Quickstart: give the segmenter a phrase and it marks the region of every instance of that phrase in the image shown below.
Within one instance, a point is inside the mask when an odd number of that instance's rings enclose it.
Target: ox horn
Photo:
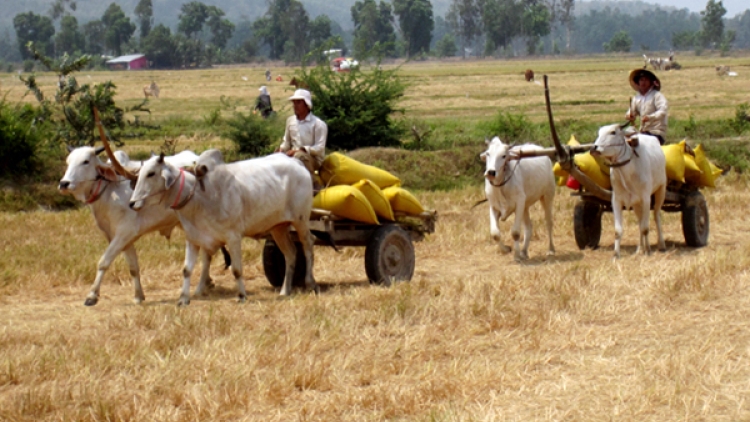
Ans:
[[[555,127],[553,116],[551,108],[551,104],[548,83],[548,76],[545,74],[543,77],[544,83],[545,101],[552,139],[559,157],[560,157],[560,161],[567,161],[567,155],[565,150],[562,146]]]
[[[121,165],[114,155],[108,142],[107,137],[105,134],[103,126],[101,122],[98,110],[96,107],[92,107],[94,115],[95,123],[98,127],[100,138],[104,146],[104,150],[106,151],[107,155],[111,161],[114,168],[116,172],[124,176],[128,179],[132,181],[137,181],[137,175],[136,175],[122,167]]]

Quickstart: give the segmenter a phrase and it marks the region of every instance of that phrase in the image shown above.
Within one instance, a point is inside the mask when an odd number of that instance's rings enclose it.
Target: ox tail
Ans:
[[[473,209],[477,206],[488,201],[488,199],[486,198],[484,199],[479,201],[474,204],[471,208],[472,209]]]
[[[340,252],[340,250],[335,243],[334,239],[329,232],[316,230],[311,230],[311,232],[314,236],[327,244],[327,245],[332,247],[336,252]]]
[[[221,249],[222,254],[224,258],[225,266],[225,270],[228,269],[231,265],[231,257],[225,246],[222,246]]]

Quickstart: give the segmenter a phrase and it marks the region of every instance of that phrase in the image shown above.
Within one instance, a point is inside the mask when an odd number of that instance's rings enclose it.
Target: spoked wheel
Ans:
[[[411,238],[407,232],[397,225],[384,225],[376,230],[367,244],[365,252],[365,268],[370,283],[390,285],[394,281],[410,281],[413,275],[415,266],[415,255]]]
[[[682,225],[684,237],[687,245],[691,247],[702,247],[708,245],[709,227],[709,214],[706,200],[700,191],[696,191],[689,192],[684,198],[682,204]]]
[[[284,281],[286,270],[286,261],[284,255],[274,241],[270,240],[266,240],[262,254],[264,274],[271,285],[275,287],[282,287]],[[303,249],[301,243],[295,242],[296,250],[296,261],[293,282],[293,287],[305,288],[305,281],[306,263]]]
[[[601,224],[602,208],[598,203],[581,200],[575,204],[573,217],[574,223],[574,235],[577,246],[582,250],[586,248],[597,249],[599,244],[602,230]]]

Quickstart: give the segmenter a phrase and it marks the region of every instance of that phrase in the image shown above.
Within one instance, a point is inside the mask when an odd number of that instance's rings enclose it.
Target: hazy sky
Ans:
[[[687,8],[695,12],[704,11],[708,0],[643,0],[647,3],[653,3],[668,6],[673,6],[679,8]],[[722,3],[727,11],[726,18],[731,18],[740,13],[741,13],[750,8],[750,1],[746,0],[723,0]]]

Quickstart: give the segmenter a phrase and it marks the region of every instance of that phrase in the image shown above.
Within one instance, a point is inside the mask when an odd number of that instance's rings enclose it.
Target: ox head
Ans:
[[[118,178],[113,168],[109,165],[101,161],[98,156],[104,149],[103,147],[98,148],[86,147],[73,148],[69,147],[69,154],[66,160],[67,164],[67,168],[63,177],[59,183],[58,188],[62,193],[71,194],[77,199],[85,202],[87,194],[91,191],[93,184],[101,179],[117,182]]]
[[[486,164],[485,177],[490,183],[495,184],[502,182],[505,176],[505,169],[508,161],[517,157],[511,149],[515,145],[508,145],[502,142],[498,137],[494,137],[491,141],[486,139],[485,143],[488,149],[480,155],[482,159]]]
[[[162,153],[161,155],[152,157],[144,162],[139,173],[135,187],[130,200],[130,209],[139,210],[145,206],[148,200],[155,197],[160,200],[162,194],[172,187],[179,176],[180,172],[178,168],[166,162]]]
[[[622,152],[623,148],[628,146],[625,134],[622,130],[630,123],[628,122],[621,125],[619,123],[601,127],[598,132],[598,136],[591,151],[591,155],[595,157],[602,157],[612,162]]]

